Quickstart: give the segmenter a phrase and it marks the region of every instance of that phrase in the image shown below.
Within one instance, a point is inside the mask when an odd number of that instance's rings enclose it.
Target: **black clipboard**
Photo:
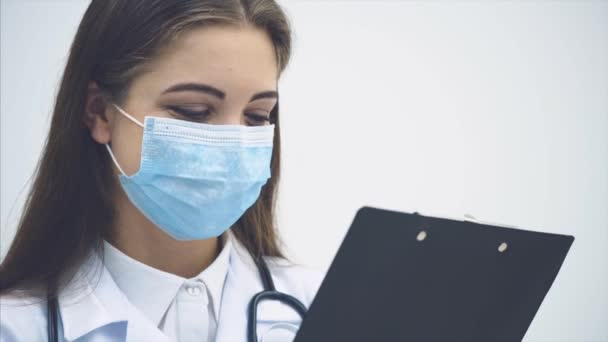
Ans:
[[[473,222],[433,217],[362,206],[357,213],[323,281],[295,338],[294,342],[324,341],[521,341],[559,271],[575,237],[537,232]]]

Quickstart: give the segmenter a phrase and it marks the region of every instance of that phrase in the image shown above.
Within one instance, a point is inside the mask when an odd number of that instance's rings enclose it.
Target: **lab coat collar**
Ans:
[[[87,334],[93,335],[104,328],[112,328],[112,340],[129,342],[144,341],[169,342],[169,338],[165,335],[130,302],[116,284],[96,253],[91,253],[87,261],[83,263],[73,281],[59,294],[59,307],[64,337],[68,341],[73,341]],[[216,337],[216,341],[225,341],[246,340],[247,312],[247,305],[252,296],[263,289],[259,274],[251,256],[232,234],[227,235],[232,241],[232,247],[229,254],[229,267],[223,290]],[[258,319],[297,320],[296,314],[281,303],[268,302],[260,307]]]
[[[119,309],[129,304],[101,263],[99,258],[95,252],[91,252],[88,258],[79,269],[72,281],[61,292],[58,299],[59,309],[64,337],[67,341],[73,341],[98,328],[114,323],[124,325],[125,332],[128,318],[125,311]]]
[[[177,294],[185,279],[176,275],[153,268],[130,257],[106,241],[104,241],[104,265],[112,277],[113,280],[130,302],[135,306],[155,324],[158,325],[164,314]]]
[[[130,257],[104,240],[104,263],[115,282],[132,304],[139,308],[157,326],[182,286],[188,279],[153,268]],[[220,236],[220,252],[213,262],[199,274],[191,279],[200,279],[208,289],[211,299],[211,305],[217,321],[219,317],[219,310],[224,283],[229,265],[229,255],[231,247],[231,240],[226,238],[227,232]],[[150,299],[154,296],[154,300]]]
[[[219,316],[224,286],[228,271],[230,267],[230,256],[232,249],[232,239],[230,239],[231,230],[227,230],[221,237],[222,248],[215,261],[199,274],[196,278],[201,279],[205,284],[211,294],[212,306],[216,320],[219,320]]]

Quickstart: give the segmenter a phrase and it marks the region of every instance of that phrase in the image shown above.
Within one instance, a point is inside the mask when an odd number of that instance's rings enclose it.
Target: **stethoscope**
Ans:
[[[303,320],[306,314],[307,310],[303,303],[296,298],[288,294],[276,291],[270,272],[264,260],[260,258],[255,262],[263,284],[264,290],[253,296],[248,305],[248,318],[247,333],[249,342],[258,342],[256,329],[257,317],[257,307],[260,302],[266,300],[277,300],[287,305],[296,311]],[[51,342],[58,342],[57,318],[58,306],[58,301],[56,296],[53,298],[49,298],[47,307],[48,319],[47,329],[48,339]]]

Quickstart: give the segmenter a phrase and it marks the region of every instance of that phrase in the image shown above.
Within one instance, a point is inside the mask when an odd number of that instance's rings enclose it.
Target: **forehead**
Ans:
[[[228,97],[233,92],[245,91],[254,92],[261,90],[275,89],[278,75],[278,68],[272,43],[267,33],[263,30],[249,26],[212,25],[214,26],[200,27],[181,32],[173,41],[163,48],[160,54],[154,61],[151,69],[150,80],[164,85],[168,85],[178,82],[201,82],[211,84],[219,88],[226,89]]]

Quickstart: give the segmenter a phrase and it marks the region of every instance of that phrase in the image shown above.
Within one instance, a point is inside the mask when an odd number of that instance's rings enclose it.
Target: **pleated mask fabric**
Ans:
[[[146,116],[143,124],[115,105],[121,113],[144,129],[139,170],[131,176],[125,174],[113,154],[110,145],[105,145],[120,173],[118,180],[131,202],[151,221],[176,240],[193,240],[217,237],[232,226],[257,199],[263,186],[271,176],[271,162],[274,132],[274,124],[259,126],[231,125],[214,125],[160,117]]]

